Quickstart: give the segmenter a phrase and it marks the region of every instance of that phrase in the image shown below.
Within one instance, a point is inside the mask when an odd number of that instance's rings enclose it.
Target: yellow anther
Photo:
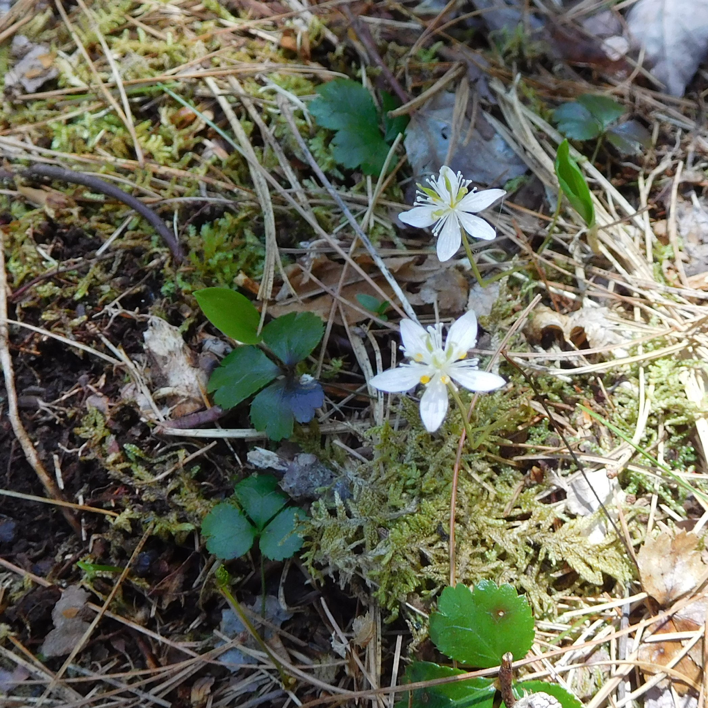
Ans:
[[[445,385],[449,384],[451,380],[449,376],[445,375],[444,374],[441,378],[442,383]]]
[[[467,356],[467,352],[462,352],[460,355],[459,353],[457,359],[460,360],[462,360],[466,358]]]
[[[427,385],[431,380],[431,377],[427,376],[428,375],[424,375],[420,377],[420,383],[423,384]]]
[[[416,353],[413,358],[414,360],[415,361],[419,363],[423,361],[425,359],[424,358],[423,354],[419,353]]]

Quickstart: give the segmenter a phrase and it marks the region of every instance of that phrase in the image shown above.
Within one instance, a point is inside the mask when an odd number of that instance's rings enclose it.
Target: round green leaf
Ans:
[[[253,304],[243,295],[228,288],[213,287],[200,290],[193,293],[200,307],[211,323],[226,335],[244,344],[257,344],[260,340],[258,329],[260,322],[260,314]]]
[[[260,531],[265,526],[288,501],[288,497],[279,489],[277,479],[271,475],[255,475],[245,479],[236,485],[234,492],[243,510]]]
[[[225,409],[234,407],[277,377],[281,372],[278,366],[273,362],[259,349],[253,346],[245,346],[237,348],[228,355],[214,371],[209,380],[208,391],[214,393],[215,403]]]
[[[553,111],[553,121],[557,124],[559,131],[569,138],[577,140],[588,140],[599,136],[601,132],[601,126],[584,106],[574,102],[570,102],[562,105]]]
[[[259,540],[259,546],[261,551],[267,558],[277,561],[283,560],[292,556],[302,547],[303,539],[295,529],[298,522],[306,518],[305,513],[297,507],[288,507],[276,516],[268,525],[263,532]]]
[[[630,120],[608,130],[606,136],[607,140],[622,154],[640,154],[643,149],[647,149],[651,143],[651,135],[641,124],[634,120]]]
[[[291,411],[284,403],[283,399],[284,383],[280,380],[264,389],[253,399],[250,409],[250,420],[257,431],[265,431],[269,439],[276,441],[293,436],[294,417]]]
[[[546,693],[556,698],[561,704],[562,708],[583,708],[581,701],[573,694],[561,686],[541,681],[527,681],[523,682],[515,683],[513,687],[515,695],[520,699],[524,694],[541,692]]]
[[[221,560],[229,560],[240,557],[250,550],[256,535],[256,530],[241,511],[227,501],[216,506],[204,519],[202,523],[202,534],[207,537],[207,549]]]
[[[494,699],[496,691],[493,680],[484,678],[476,678],[420,689],[414,690],[410,704],[409,699],[410,694],[400,694],[403,698],[396,703],[395,708],[454,708],[493,708]],[[439,665],[434,663],[416,661],[408,666],[402,679],[402,683],[414,683],[459,675],[464,671]]]
[[[523,658],[532,646],[534,635],[534,620],[528,603],[524,597],[520,597],[511,585],[506,584],[499,587],[492,581],[483,580],[476,585],[473,591],[463,584],[445,588],[440,598],[437,611],[430,616],[430,637],[439,650],[448,656],[469,666],[487,668],[499,665],[504,654],[511,651],[515,659]]]
[[[324,324],[320,318],[309,312],[291,313],[277,318],[263,328],[263,339],[272,352],[287,366],[292,366],[304,359],[310,354],[321,340],[324,332]]]
[[[586,94],[578,97],[577,101],[597,120],[603,132],[613,122],[619,119],[625,112],[625,108],[619,103],[609,96]]]

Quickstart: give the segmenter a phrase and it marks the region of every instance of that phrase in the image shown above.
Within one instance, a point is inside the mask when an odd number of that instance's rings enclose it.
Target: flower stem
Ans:
[[[466,233],[462,230],[462,242],[466,252],[474,276],[481,287],[486,289],[487,283],[482,276],[475,261]]]
[[[450,383],[448,387],[457,406],[460,412],[468,441],[471,446],[472,442],[472,429],[470,426],[468,418],[468,412],[461,398],[458,390],[454,384]]]

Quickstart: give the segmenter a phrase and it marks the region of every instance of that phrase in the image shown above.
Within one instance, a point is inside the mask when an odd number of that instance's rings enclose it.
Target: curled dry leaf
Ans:
[[[593,349],[611,347],[610,353],[615,357],[620,358],[628,355],[626,347],[631,341],[627,334],[627,323],[615,317],[610,309],[603,307],[585,307],[568,315],[562,314],[544,306],[538,306],[530,319],[525,331],[527,336],[532,343],[539,344],[550,334],[556,333],[567,343],[578,349],[588,347]]]
[[[628,29],[635,44],[644,49],[645,55],[655,77],[665,86],[668,93],[677,96],[683,96],[687,85],[708,53],[708,0],[639,0],[630,11],[627,18]]]
[[[152,364],[151,375],[154,384],[163,389],[155,393],[153,397],[167,396],[170,404],[173,408],[172,415],[178,418],[201,409],[204,405],[204,393],[207,381],[206,373],[195,365],[194,355],[187,347],[178,328],[157,317],[152,317],[147,330],[144,334],[146,350]]]
[[[78,586],[69,586],[63,593],[61,597],[57,602],[52,612],[52,617],[54,629],[49,632],[41,648],[41,653],[47,657],[63,656],[70,653],[81,639],[89,626],[89,622],[83,618],[83,610],[90,595]]]
[[[699,539],[696,535],[682,530],[673,535],[665,532],[652,539],[647,539],[638,554],[640,576],[643,589],[662,606],[667,607],[674,601],[694,589],[707,568],[696,548]]]

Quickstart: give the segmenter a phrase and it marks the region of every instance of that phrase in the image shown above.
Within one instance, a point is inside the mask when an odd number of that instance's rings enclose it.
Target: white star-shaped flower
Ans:
[[[487,392],[505,385],[504,379],[496,374],[480,371],[477,366],[477,360],[466,358],[468,350],[475,345],[477,337],[477,320],[474,312],[470,311],[451,324],[444,346],[441,323],[426,329],[409,319],[402,320],[400,326],[403,352],[410,362],[372,377],[370,383],[378,389],[390,393],[408,391],[420,383],[426,387],[420,402],[421,418],[426,429],[430,432],[436,431],[442,423],[448,410],[448,388],[458,384],[471,391]]]
[[[432,227],[433,233],[437,238],[437,255],[441,262],[448,260],[454,256],[460,247],[462,239],[462,229],[472,237],[484,240],[493,240],[496,235],[494,228],[481,218],[473,215],[487,208],[507,193],[503,189],[475,190],[469,191],[470,180],[464,180],[460,171],[456,174],[447,166],[442,166],[438,178],[428,178],[429,187],[419,186],[414,207],[408,211],[399,215],[399,219],[409,225],[421,228]]]

